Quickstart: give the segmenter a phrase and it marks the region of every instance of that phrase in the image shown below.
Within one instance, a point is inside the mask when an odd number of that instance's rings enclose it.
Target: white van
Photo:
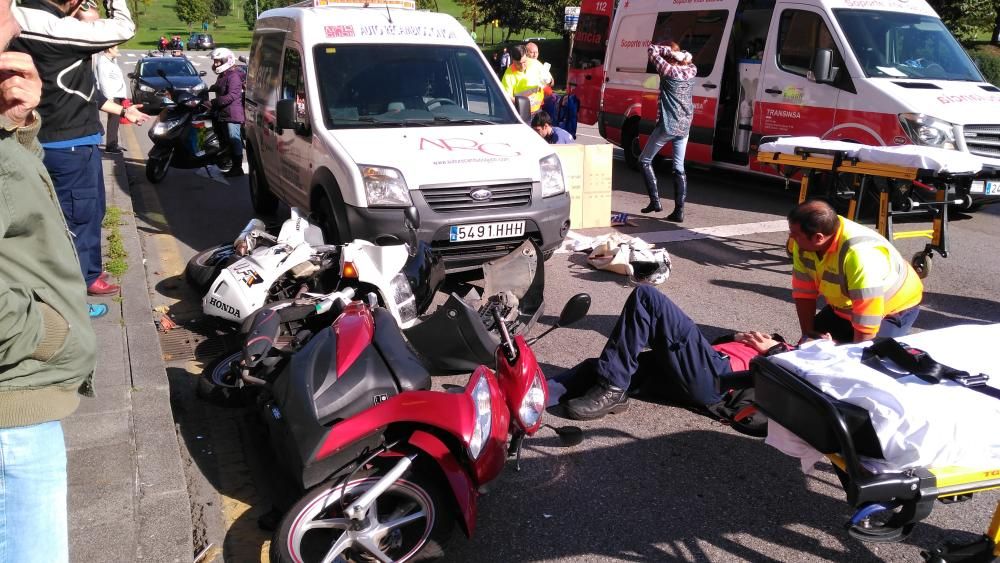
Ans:
[[[751,154],[762,136],[781,135],[811,136],[876,145],[918,144],[967,151],[983,158],[988,165],[1000,166],[1000,89],[986,82],[981,73],[924,0],[621,0],[615,15],[605,62],[606,80],[602,92],[599,126],[602,136],[625,149],[626,160],[634,167],[646,139],[655,125],[658,79],[647,57],[647,45],[673,40],[692,53],[698,70],[694,88],[695,111],[686,156],[686,161],[773,174],[774,169],[758,164]],[[973,190],[1000,193],[1000,183],[978,183]]]
[[[487,260],[506,254],[531,237],[549,257],[569,230],[569,200],[560,162],[553,148],[524,123],[465,28],[451,16],[398,7],[407,1],[332,6],[318,0],[314,4],[270,10],[260,14],[253,34],[246,87],[246,145],[249,158],[251,197],[256,212],[273,213],[278,200],[312,212],[333,242],[389,234],[405,236],[403,209],[413,205],[420,214],[420,236],[442,255],[450,271],[475,268]]]

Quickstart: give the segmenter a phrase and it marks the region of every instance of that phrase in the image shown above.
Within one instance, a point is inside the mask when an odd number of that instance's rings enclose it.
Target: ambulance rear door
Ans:
[[[591,125],[595,124],[600,106],[601,89],[605,79],[604,63],[611,23],[612,12],[615,0],[583,0],[577,28],[573,35],[573,46],[568,74],[567,93],[576,95],[579,105],[577,118],[579,123]]]

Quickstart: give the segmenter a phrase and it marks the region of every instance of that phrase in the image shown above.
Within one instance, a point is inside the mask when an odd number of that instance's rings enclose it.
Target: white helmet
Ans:
[[[634,284],[658,285],[666,281],[670,275],[671,263],[670,257],[665,249],[653,249],[649,250],[633,250],[629,263],[630,269],[629,281]]]
[[[236,62],[236,58],[233,52],[229,48],[215,48],[210,55],[213,61],[213,70],[216,74],[220,74],[233,67]]]

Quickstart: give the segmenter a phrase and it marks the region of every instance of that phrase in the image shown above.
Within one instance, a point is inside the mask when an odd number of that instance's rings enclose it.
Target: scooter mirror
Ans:
[[[574,323],[585,317],[589,310],[591,303],[591,296],[585,292],[572,296],[569,301],[565,304],[558,321],[558,326],[563,327]]]
[[[404,209],[404,217],[407,222],[407,227],[415,230],[419,230],[420,224],[420,220],[419,213],[415,206],[410,206]]]

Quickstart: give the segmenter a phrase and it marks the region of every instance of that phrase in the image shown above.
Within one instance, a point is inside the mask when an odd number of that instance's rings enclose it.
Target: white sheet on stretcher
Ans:
[[[932,170],[938,173],[962,174],[979,172],[983,166],[982,160],[975,156],[961,151],[914,145],[906,145],[889,147],[865,145],[840,141],[821,140],[817,137],[785,137],[760,145],[759,152],[777,152],[783,154],[795,155],[795,148],[822,149],[843,151],[845,155],[865,163],[891,165]],[[815,158],[833,158],[818,153]]]
[[[773,357],[775,362],[799,375],[828,395],[868,410],[884,455],[884,460],[864,459],[865,466],[874,471],[896,470],[915,467],[952,466],[993,468],[1000,465],[1000,399],[964,387],[950,380],[937,384],[929,384],[912,375],[905,375],[897,379],[860,363],[861,352],[868,344],[833,345],[831,341],[816,341],[804,345],[800,349]],[[990,376],[989,385],[1000,388],[1000,363],[996,359],[997,344],[1000,340],[1000,324],[988,325],[964,325],[910,335],[900,340],[927,352],[940,363],[975,374],[982,373]],[[771,420],[767,443],[788,454],[802,459],[804,471],[822,456],[798,437]]]

